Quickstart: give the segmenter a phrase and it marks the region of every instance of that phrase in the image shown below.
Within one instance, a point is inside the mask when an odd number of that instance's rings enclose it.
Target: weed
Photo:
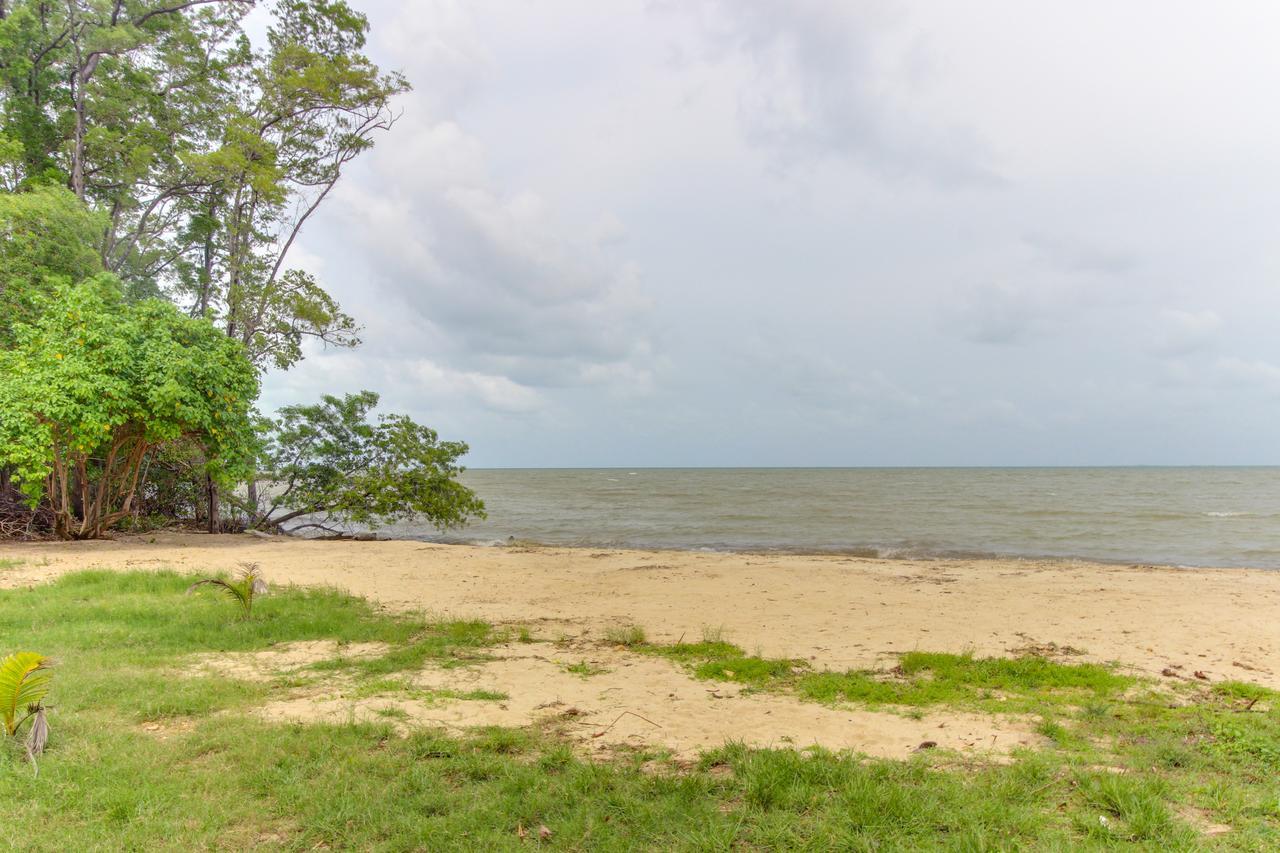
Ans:
[[[608,627],[605,632],[605,638],[608,643],[616,646],[635,647],[643,645],[647,639],[644,629],[637,625],[621,625]]]
[[[606,667],[597,666],[585,661],[563,666],[567,672],[586,678],[606,673],[609,671]]]

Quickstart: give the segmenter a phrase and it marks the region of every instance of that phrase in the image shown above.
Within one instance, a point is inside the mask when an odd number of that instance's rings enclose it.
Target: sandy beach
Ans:
[[[1072,648],[1082,660],[1115,661],[1154,676],[1169,668],[1190,678],[1198,670],[1212,681],[1238,679],[1280,688],[1280,572],[1264,570],[1194,569],[1029,560],[871,560],[852,557],[441,545],[412,541],[351,542],[164,533],[105,542],[11,543],[0,546],[0,558],[23,561],[0,575],[0,587],[30,584],[82,567],[234,570],[240,562],[258,562],[272,583],[329,584],[392,607],[535,626],[547,635],[597,636],[609,625],[637,624],[659,642],[698,637],[704,627],[720,628],[734,643],[769,656],[800,657],[827,668],[883,666],[903,650],[970,651],[985,655],[1014,654],[1027,649]]]
[[[374,720],[393,714],[410,726],[425,725],[460,731],[479,725],[552,727],[590,753],[606,756],[616,749],[661,747],[683,761],[729,741],[765,746],[819,746],[887,757],[906,757],[923,742],[996,759],[1019,747],[1042,745],[1034,718],[937,709],[922,715],[853,707],[832,707],[697,679],[671,662],[630,652],[605,641],[610,627],[639,625],[654,642],[698,641],[709,628],[752,653],[808,660],[814,668],[891,670],[899,653],[914,650],[1010,655],[1033,652],[1062,660],[1112,662],[1138,674],[1197,683],[1239,679],[1280,688],[1280,571],[1230,569],[1186,569],[1035,560],[877,560],[835,556],[441,545],[412,541],[330,541],[166,533],[98,542],[5,544],[0,557],[13,565],[0,573],[0,588],[37,584],[78,568],[233,571],[243,562],[257,562],[273,584],[327,585],[358,594],[391,608],[528,628],[537,643],[507,642],[480,666],[419,671],[412,682],[424,690],[491,690],[507,697],[503,702],[427,702],[387,696],[356,699],[341,681],[293,693],[258,710],[269,719],[303,721],[353,717]],[[302,671],[312,662],[338,655],[377,654],[381,651],[304,642],[253,654],[211,654],[192,662],[191,670],[236,678],[269,679]],[[571,673],[574,665],[593,673],[589,679]]]

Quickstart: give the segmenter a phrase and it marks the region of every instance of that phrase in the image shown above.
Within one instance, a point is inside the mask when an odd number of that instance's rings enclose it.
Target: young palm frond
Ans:
[[[218,587],[241,606],[244,620],[252,617],[252,609],[255,596],[266,593],[269,589],[261,574],[257,563],[241,563],[242,568],[237,579],[231,581],[215,578],[203,579],[192,584],[186,591],[189,595],[202,585],[210,585]]]
[[[17,652],[0,661],[0,721],[3,725],[5,735],[13,736],[24,721],[42,710],[40,703],[49,691],[52,678],[47,657],[34,652]],[[26,717],[18,718],[22,708],[29,709]]]

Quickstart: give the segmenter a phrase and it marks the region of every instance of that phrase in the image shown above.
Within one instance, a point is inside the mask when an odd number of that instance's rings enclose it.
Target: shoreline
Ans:
[[[1002,552],[966,549],[938,550],[867,546],[831,547],[772,547],[693,545],[688,546],[668,545],[589,543],[557,543],[528,539],[454,541],[408,536],[384,536],[378,533],[378,538],[370,541],[390,542],[403,541],[434,545],[483,548],[500,548],[519,547],[576,550],[692,553],[721,554],[760,557],[823,557],[852,558],[876,561],[900,561],[926,563],[945,561],[1033,561],[1039,563],[1080,563],[1121,567],[1200,571],[1249,571],[1280,572],[1280,566],[1199,564],[1141,560],[1137,558],[1113,559],[1075,555]],[[315,541],[347,541],[351,540],[318,539]]]
[[[639,624],[657,641],[671,642],[712,627],[740,646],[776,657],[800,657],[829,669],[890,667],[901,652],[916,650],[1003,655],[1055,649],[1079,660],[1112,661],[1157,678],[1165,668],[1188,678],[1200,670],[1212,681],[1242,680],[1280,689],[1280,649],[1274,639],[1280,620],[1280,572],[1271,569],[1191,568],[1054,559],[904,559],[843,556],[515,545],[473,546],[395,539],[369,541],[260,538],[241,534],[155,533],[107,541],[2,543],[0,559],[19,563],[0,572],[0,587],[31,585],[80,568],[171,568],[181,571],[234,571],[240,562],[257,562],[272,584],[330,585],[367,597],[387,607],[534,626],[546,636],[599,637],[610,625]]]

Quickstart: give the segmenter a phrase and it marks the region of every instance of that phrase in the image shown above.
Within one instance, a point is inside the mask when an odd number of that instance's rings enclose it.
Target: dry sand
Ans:
[[[704,627],[722,628],[725,638],[763,655],[809,659],[817,668],[891,667],[897,654],[912,649],[1007,654],[1033,649],[1055,653],[1078,650],[1080,660],[1114,661],[1151,675],[1171,668],[1179,677],[1247,680],[1280,689],[1280,571],[1228,569],[1186,569],[1030,560],[895,561],[846,557],[435,545],[411,541],[329,542],[190,534],[162,534],[106,542],[5,544],[0,559],[23,562],[0,572],[0,588],[34,583],[83,567],[234,570],[240,561],[258,562],[271,583],[328,584],[394,607],[529,626],[548,642],[511,646],[489,664],[451,672],[428,671],[417,676],[423,687],[502,690],[510,701],[400,704],[392,713],[447,725],[540,723],[560,715],[569,733],[598,744],[662,744],[684,754],[733,738],[753,743],[851,747],[874,754],[900,755],[925,739],[956,748],[1007,747],[1029,740],[1029,721],[938,714],[921,721],[888,714],[840,711],[690,680],[670,663],[598,647],[606,627],[626,623],[641,625],[652,640],[700,639]],[[265,710],[284,719],[375,712],[391,698],[354,708],[340,696],[304,693]],[[592,657],[608,672],[586,679],[564,672],[563,664]],[[625,710],[650,719],[624,715],[607,734],[592,738]],[[285,663],[335,653],[310,649]]]

